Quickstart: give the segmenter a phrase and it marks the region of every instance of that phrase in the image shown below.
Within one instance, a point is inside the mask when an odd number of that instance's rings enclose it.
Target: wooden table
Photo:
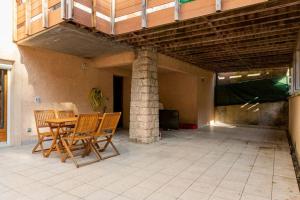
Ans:
[[[48,151],[45,156],[48,157],[51,153],[51,152],[56,150],[60,156],[62,161],[63,161],[63,157],[62,150],[59,145],[63,146],[62,145],[61,138],[61,132],[62,128],[64,128],[67,122],[68,125],[73,123],[75,124],[77,120],[77,117],[71,117],[73,118],[68,118],[56,119],[58,118],[46,120],[46,124],[47,122],[49,125],[50,131],[52,134],[53,140],[51,145]]]
[[[62,154],[62,150],[59,145],[63,146],[61,140],[62,131],[61,133],[62,128],[66,127],[66,123],[67,125],[74,124],[74,126],[78,118],[77,117],[73,117],[71,118],[64,118],[58,119],[58,118],[46,120],[45,122],[49,124],[50,131],[52,134],[53,140],[51,146],[45,156],[48,157],[51,153],[53,151],[57,151],[60,156],[62,162],[64,159],[64,155]],[[99,117],[99,120],[102,120],[102,117]]]

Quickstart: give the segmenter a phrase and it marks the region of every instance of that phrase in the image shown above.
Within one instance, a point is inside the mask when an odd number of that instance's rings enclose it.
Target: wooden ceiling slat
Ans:
[[[291,41],[292,42],[296,42],[295,36],[296,34],[292,35],[294,36],[287,35],[283,35],[279,38],[275,38],[274,35],[272,39],[271,37],[269,41],[264,38],[255,39],[242,41],[237,41],[233,43],[231,43],[237,47],[235,48],[246,48],[256,46],[264,46],[270,44],[282,42],[283,43]],[[211,44],[213,45],[209,45],[202,47],[203,46],[197,47],[184,49],[180,49],[176,51],[174,50],[165,51],[165,53],[169,53],[171,52],[175,54],[194,52],[204,52],[215,51],[219,49],[219,45],[217,45]]]
[[[252,6],[250,9],[249,7],[245,9],[239,9],[232,11],[223,12],[210,15],[207,17],[211,22],[215,22],[225,20],[241,17],[245,18],[245,16],[249,15],[253,15],[259,13],[265,12],[269,12],[278,9],[282,9],[282,8],[298,6],[300,5],[300,1],[296,0],[289,1],[287,0],[283,0],[279,1],[275,1],[279,4],[275,6],[266,7],[268,6],[265,4],[261,4],[257,6]],[[152,29],[136,31],[136,33],[134,36],[129,34],[118,35],[115,39],[121,40],[121,38],[124,38],[124,40],[128,41],[130,37],[145,36],[149,36],[149,35],[161,33],[164,34],[169,31],[184,29],[197,25],[205,25],[206,23],[203,19],[199,18],[195,18],[197,19],[193,19],[185,21],[180,22],[175,24],[167,25],[157,28],[152,28]],[[271,2],[267,2],[268,5]]]
[[[287,12],[282,13],[275,15],[280,19],[273,18],[270,16],[265,16],[264,18],[257,18],[243,21],[243,22],[240,21],[232,23],[227,23],[229,24],[215,26],[218,30],[218,32],[234,31],[240,29],[250,28],[254,26],[253,25],[255,22],[255,26],[263,26],[274,23],[281,22],[283,21],[280,17],[285,15],[292,14],[294,15],[290,17],[285,17],[284,21],[289,20],[294,19],[299,17],[300,11],[300,7],[299,5],[299,9]],[[191,37],[204,35],[210,32],[211,28],[207,28],[207,24],[203,23],[202,27],[196,26],[193,27],[189,29],[185,29],[184,31],[180,31],[175,29],[172,31],[168,33],[156,35],[148,36],[144,36],[143,40],[144,39],[146,39],[148,43],[149,42],[153,42],[157,41],[162,42],[166,42],[171,41],[175,39],[182,39]],[[127,39],[126,41],[131,43],[134,44],[139,42],[138,36],[134,39]],[[263,20],[258,23],[255,21],[262,20],[263,19]],[[251,24],[247,24],[248,21]],[[270,18],[269,20],[266,18]],[[203,31],[205,32],[200,32]]]
[[[249,70],[252,68],[267,68],[273,66],[286,66],[291,64],[298,34],[300,30],[300,0],[273,0],[267,2],[228,11],[213,14],[157,27],[114,36],[112,38],[118,42],[125,43],[136,48],[147,46],[157,48],[159,52],[202,67],[206,69],[217,71],[244,70]]]

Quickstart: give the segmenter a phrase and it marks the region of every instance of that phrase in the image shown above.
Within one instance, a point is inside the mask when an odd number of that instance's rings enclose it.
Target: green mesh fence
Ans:
[[[215,91],[215,102],[216,106],[235,105],[249,103],[256,103],[271,102],[287,100],[289,93],[289,88],[288,81],[286,76],[278,78],[259,80],[244,82],[232,84],[224,85],[217,85]]]

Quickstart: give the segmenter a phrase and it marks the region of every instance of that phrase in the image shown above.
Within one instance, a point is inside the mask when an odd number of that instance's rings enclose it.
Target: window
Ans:
[[[293,93],[298,92],[300,92],[300,50],[297,50],[294,55],[293,61],[292,78],[292,88],[291,92]]]

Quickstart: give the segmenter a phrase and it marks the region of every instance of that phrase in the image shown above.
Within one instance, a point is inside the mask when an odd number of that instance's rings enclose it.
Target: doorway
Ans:
[[[7,70],[3,69],[0,69],[0,142],[6,142],[7,140],[7,93],[8,87]]]
[[[122,112],[122,114],[119,122],[118,127],[123,127],[123,77],[119,76],[113,76],[113,111],[116,112]]]

